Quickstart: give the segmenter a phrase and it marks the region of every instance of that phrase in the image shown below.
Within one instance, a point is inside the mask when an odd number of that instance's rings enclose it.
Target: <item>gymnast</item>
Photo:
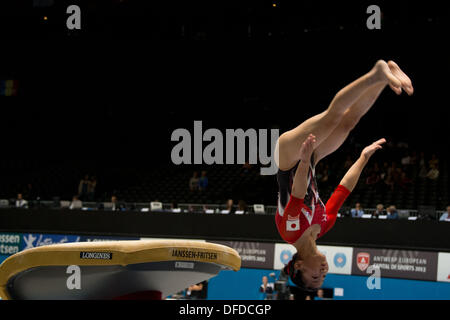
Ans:
[[[326,257],[317,250],[316,241],[333,227],[338,211],[357,183],[363,169],[372,155],[387,141],[380,139],[362,150],[361,155],[348,171],[325,206],[319,196],[315,174],[315,167],[319,161],[339,148],[364,114],[370,109],[387,85],[399,96],[403,91],[412,96],[414,90],[410,79],[395,62],[379,60],[369,72],[348,85],[336,94],[329,107],[323,112],[305,121],[295,128],[281,135],[277,142],[275,151],[278,168],[277,178],[279,187],[278,206],[275,220],[279,233],[285,241],[295,246],[297,252],[283,270],[298,287],[306,292],[314,292],[320,288],[328,271]]]

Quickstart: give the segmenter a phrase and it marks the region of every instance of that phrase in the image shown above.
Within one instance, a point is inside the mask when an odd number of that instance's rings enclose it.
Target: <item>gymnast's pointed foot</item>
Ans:
[[[411,96],[413,94],[414,90],[412,83],[410,79],[400,68],[394,61],[388,61],[388,65],[391,72],[401,83],[401,87],[407,94]]]
[[[395,62],[391,61],[387,63],[383,60],[379,60],[376,64],[373,70],[375,74],[375,78],[379,81],[386,82],[396,94],[400,95],[402,92],[402,88],[408,95],[412,95],[414,90],[410,79],[400,68]]]

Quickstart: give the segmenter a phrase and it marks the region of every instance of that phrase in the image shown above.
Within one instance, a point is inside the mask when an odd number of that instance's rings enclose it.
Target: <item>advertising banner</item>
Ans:
[[[421,280],[436,281],[438,257],[436,252],[415,251],[409,250],[383,249],[353,248],[352,274],[357,275],[370,275],[367,270],[369,266],[379,266],[381,273],[381,277],[399,278]]]
[[[319,245],[321,246],[317,246],[318,250],[326,256],[329,267],[329,273],[340,274],[351,274],[352,266],[352,260],[353,248],[349,247],[345,247],[323,246]],[[281,270],[292,258],[292,257],[297,251],[293,245],[288,244],[276,243],[275,246],[275,251],[274,264],[273,268],[276,270]]]
[[[317,245],[318,250],[326,256],[329,268],[329,273],[336,274],[345,274],[350,275],[352,270],[352,263],[353,247],[343,247],[327,246]]]
[[[292,257],[297,251],[293,245],[281,243],[276,243],[275,246],[275,255],[274,259],[273,268],[275,270],[279,270],[283,269],[286,264],[288,264]]]
[[[140,238],[136,237],[126,237],[108,236],[80,236],[79,242],[98,242],[111,241],[130,240],[140,240]]]
[[[241,267],[244,268],[269,269],[273,269],[274,253],[274,249],[275,245],[272,243],[246,242],[234,241],[211,241],[211,242],[224,245],[232,248],[238,252],[241,257]]]
[[[68,235],[44,234],[27,233],[22,235],[21,251],[32,248],[46,245],[66,243],[73,242],[79,242],[81,237],[80,236]]]
[[[440,252],[438,255],[438,264],[437,281],[448,282],[450,282],[450,253],[446,253]]]
[[[9,256],[19,252],[21,247],[21,241],[22,243],[21,235],[17,233],[0,233],[0,255],[7,256]]]

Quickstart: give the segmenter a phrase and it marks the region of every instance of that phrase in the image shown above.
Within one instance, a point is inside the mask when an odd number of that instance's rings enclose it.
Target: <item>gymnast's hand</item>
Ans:
[[[386,143],[386,139],[383,138],[375,142],[363,149],[361,155],[367,162],[370,158],[377,150],[382,149],[382,144]]]
[[[311,156],[315,148],[316,138],[313,134],[310,134],[307,138],[303,143],[300,149],[300,160],[305,163],[309,163],[311,158]]]

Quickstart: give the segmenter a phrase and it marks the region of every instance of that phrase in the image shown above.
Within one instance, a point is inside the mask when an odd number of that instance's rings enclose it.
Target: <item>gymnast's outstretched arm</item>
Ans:
[[[383,138],[375,142],[363,149],[359,158],[351,167],[347,172],[339,184],[345,187],[351,192],[355,187],[357,183],[364,168],[368,162],[370,158],[377,150],[382,149],[382,145],[387,141]]]

